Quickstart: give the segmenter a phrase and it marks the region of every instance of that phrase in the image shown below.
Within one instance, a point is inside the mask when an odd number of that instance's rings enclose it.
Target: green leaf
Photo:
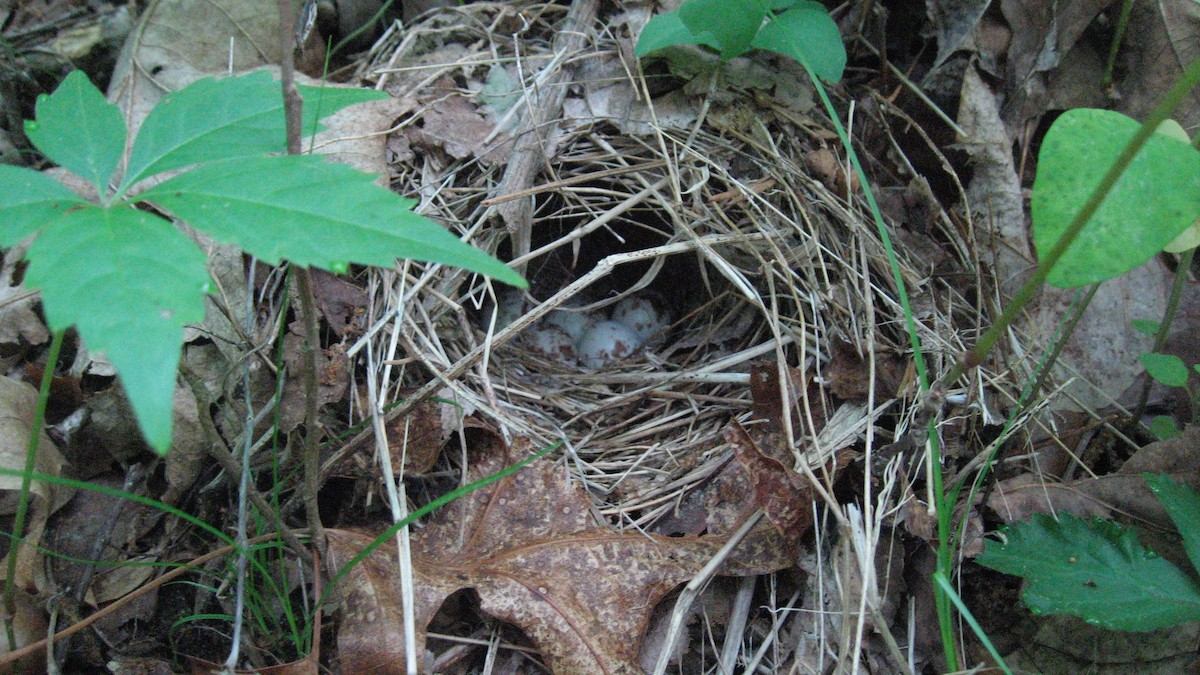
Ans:
[[[1148,427],[1152,434],[1160,440],[1169,440],[1180,436],[1181,432],[1173,418],[1168,416],[1158,415],[1151,419]]]
[[[753,46],[772,51],[807,65],[821,78],[830,82],[838,82],[842,78],[847,58],[846,52],[836,23],[832,20],[824,6],[817,2],[804,1],[768,21],[753,40]]]
[[[687,44],[701,44],[718,51],[721,47],[711,35],[701,36],[695,35],[681,20],[678,12],[670,12],[654,16],[644,27],[635,46],[635,56],[640,57],[668,47]]]
[[[199,163],[279,152],[286,150],[286,127],[280,83],[266,70],[224,79],[203,78],[176,92],[165,95],[149,114],[140,129],[132,150],[122,190],[150,175]],[[331,114],[349,105],[387,97],[386,93],[368,89],[321,87],[299,87],[305,103],[302,107],[302,126],[306,134],[319,130],[317,119]]]
[[[118,107],[108,102],[82,71],[72,71],[62,82],[53,94],[38,96],[36,106],[36,121],[25,121],[25,132],[30,141],[51,160],[94,184],[101,196],[107,194],[107,185],[124,153],[127,132],[122,115]]]
[[[86,204],[86,202],[57,181],[47,175],[24,168],[0,165],[0,184],[5,188],[0,190],[0,246],[10,247],[38,231],[49,221],[63,214],[72,206]]]
[[[715,42],[723,60],[728,60],[741,55],[750,49],[768,11],[768,5],[761,0],[687,0],[678,11],[680,22],[703,44],[710,44],[709,40]]]
[[[1136,319],[1130,322],[1131,327],[1135,330],[1145,335],[1152,336],[1156,335],[1160,328],[1161,324],[1156,321]]]
[[[1074,287],[1101,281],[1120,275],[1157,254],[1200,216],[1200,153],[1187,144],[1162,134],[1154,134],[1135,158],[1091,220],[1049,274],[1047,282],[1059,287]],[[1034,240],[1039,255],[1045,255],[1054,246],[1138,128],[1138,122],[1116,112],[1092,109],[1069,110],[1055,121],[1043,141],[1031,200]]]
[[[1200,494],[1185,483],[1177,482],[1166,474],[1154,475],[1146,473],[1142,475],[1161,504],[1162,503],[1181,535],[1185,549],[1194,569],[1200,570]]]
[[[41,289],[48,324],[56,331],[74,324],[90,349],[103,352],[116,369],[148,444],[162,454],[170,448],[173,398],[184,325],[204,318],[204,295],[211,282],[203,252],[171,223],[145,212],[127,208],[106,209],[87,207],[68,213],[51,223],[29,248],[26,285]]]
[[[1038,514],[1029,522],[1012,524],[1002,530],[1006,543],[988,540],[976,562],[998,571],[1023,577],[1029,581],[1022,598],[1035,614],[1062,613],[1073,615],[1104,628],[1134,631],[1146,631],[1200,619],[1200,585],[1173,565],[1142,546],[1131,532],[1111,522],[1098,519],[1084,521],[1070,514],[1061,514],[1059,522],[1044,514]]]
[[[398,257],[444,263],[490,276],[506,283],[526,287],[523,279],[505,264],[464,243],[438,225],[410,211],[413,203],[373,183],[373,176],[312,156],[277,156],[210,163],[165,181],[139,197],[161,206],[220,241],[233,243],[271,264],[286,258],[297,264],[337,271],[350,262],[391,268]]]
[[[1180,387],[1186,386],[1189,374],[1186,365],[1178,356],[1158,353],[1143,353],[1139,357],[1151,378],[1165,386]]]

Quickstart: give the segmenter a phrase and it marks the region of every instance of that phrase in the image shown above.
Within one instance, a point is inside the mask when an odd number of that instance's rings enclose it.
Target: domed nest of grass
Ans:
[[[841,150],[798,65],[768,54],[736,59],[721,70],[700,68],[690,81],[652,62],[642,79],[632,53],[634,26],[647,17],[636,13],[606,17],[607,32],[587,35],[579,53],[554,53],[552,42],[565,7],[534,3],[477,4],[446,11],[377,44],[362,73],[415,104],[392,133],[393,190],[421,199],[417,210],[524,271],[531,285],[523,315],[508,325],[492,321],[492,308],[507,289],[450,267],[409,263],[378,280],[374,354],[391,369],[390,381],[434,391],[507,434],[545,444],[563,441],[568,466],[617,526],[647,528],[668,515],[691,488],[710,478],[731,453],[721,431],[732,421],[753,418],[752,368],[778,373],[792,414],[785,417],[795,464],[818,465],[862,440],[873,425],[876,439],[903,428],[914,414],[916,388],[905,318],[884,244]],[[649,293],[666,300],[670,321],[658,337],[632,355],[594,368],[540,354],[529,347],[529,328],[557,309],[604,314],[624,298]],[[974,266],[969,260],[915,253],[929,248],[913,245],[896,251],[926,354],[947,359],[961,350],[955,327],[971,315]],[[515,137],[535,133],[546,157],[532,185],[516,194],[497,194]],[[531,79],[555,59],[571,71],[560,116],[532,125],[526,108],[542,84]],[[927,227],[893,222],[904,241],[934,243],[939,250],[966,251],[949,219],[940,210]],[[881,157],[866,157],[876,194],[905,193],[909,181]],[[520,201],[528,220],[515,226],[497,215],[502,206]],[[520,32],[521,53],[496,36]]]

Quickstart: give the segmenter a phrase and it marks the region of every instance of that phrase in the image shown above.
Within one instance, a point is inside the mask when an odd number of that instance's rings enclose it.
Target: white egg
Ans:
[[[541,357],[551,361],[573,365],[577,363],[577,350],[575,340],[564,330],[560,327],[539,323],[525,333],[522,338],[530,350]]]
[[[563,330],[571,336],[576,343],[597,319],[589,313],[561,310],[553,310],[540,322],[546,325],[555,326]]]
[[[635,353],[642,343],[634,330],[620,322],[604,320],[596,323],[582,336],[577,346],[578,357],[581,364],[589,368],[600,368],[611,362],[625,358]]]
[[[668,323],[665,310],[665,302],[660,303],[660,298],[650,297],[646,295],[639,295],[626,298],[617,304],[613,311],[612,319],[628,326],[636,332],[641,342],[645,341],[665,329]]]

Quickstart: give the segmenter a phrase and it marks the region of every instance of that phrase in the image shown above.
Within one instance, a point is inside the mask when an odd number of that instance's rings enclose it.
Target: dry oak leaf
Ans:
[[[541,460],[520,471],[455,501],[412,537],[417,647],[424,654],[425,631],[447,596],[463,589],[475,589],[485,613],[519,627],[536,645],[549,667],[556,673],[641,673],[638,658],[651,612],[666,593],[694,576],[727,541],[719,536],[668,537],[615,530],[594,520],[588,498],[555,462]],[[401,673],[404,666],[400,590],[394,549],[383,545],[345,576],[340,588],[343,612],[337,638],[342,672]],[[719,573],[736,576],[755,575],[789,567],[795,559],[795,535],[786,537],[767,525],[755,530],[727,559]],[[344,530],[328,530],[329,559],[337,570],[374,539],[371,535]],[[518,443],[513,457],[506,457],[499,442],[472,463],[467,480],[473,481],[502,469],[528,452],[528,443]]]

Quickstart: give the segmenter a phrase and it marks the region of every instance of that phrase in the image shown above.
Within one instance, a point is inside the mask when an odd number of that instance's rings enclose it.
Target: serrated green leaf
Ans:
[[[1102,281],[1120,275],[1151,258],[1200,217],[1200,153],[1186,143],[1155,133],[1141,150],[1090,221],[1050,273],[1047,282],[1058,287],[1074,287]],[[1034,240],[1039,256],[1044,256],[1054,246],[1138,128],[1137,122],[1117,112],[1093,109],[1068,110],[1055,121],[1043,140],[1031,201]]]
[[[95,185],[100,195],[107,195],[107,184],[123,156],[127,132],[123,117],[118,107],[108,102],[82,71],[72,71],[51,95],[42,95],[37,98],[35,121],[27,121],[25,125],[26,136],[46,157]]]
[[[253,158],[207,164],[165,181],[139,197],[161,206],[220,241],[234,243],[266,262],[275,263],[285,258],[297,264],[330,270],[347,262],[390,267],[400,258],[439,262],[487,275],[509,284],[525,286],[520,276],[501,262],[464,243],[438,225],[410,211],[413,202],[374,184],[373,176],[312,156],[282,156]]]
[[[1200,571],[1200,494],[1187,484],[1176,481],[1167,474],[1154,475],[1146,473],[1142,475],[1154,494],[1167,511],[1181,536],[1186,551],[1194,569]]]
[[[681,23],[703,44],[709,44],[709,40],[715,42],[723,60],[728,60],[741,55],[750,49],[768,11],[768,4],[761,0],[688,0],[680,6],[678,13]]]
[[[1139,358],[1150,376],[1156,381],[1166,386],[1179,387],[1186,386],[1189,374],[1186,365],[1178,356],[1158,353],[1142,353]]]
[[[197,81],[177,92],[165,95],[149,114],[140,129],[132,150],[122,190],[150,175],[199,163],[279,152],[286,150],[286,127],[280,83],[267,71],[258,71],[244,75],[222,79],[206,78]],[[317,118],[327,116],[349,105],[387,97],[387,93],[366,89],[302,86],[302,127],[306,134],[318,131]]]
[[[837,25],[829,15],[828,10],[818,2],[803,1],[768,21],[753,40],[753,47],[769,50],[808,65],[817,76],[829,82],[838,82],[842,78],[847,58],[846,52]]]
[[[1146,631],[1200,619],[1200,585],[1173,565],[1142,546],[1131,532],[1111,522],[1098,519],[1084,521],[1070,514],[1061,514],[1059,522],[1044,514],[1037,514],[1031,522],[1016,523],[1002,529],[1006,544],[987,539],[983,553],[975,559],[980,564],[1004,573],[1020,576],[1030,581],[1022,597],[1035,614],[1060,613],[1073,615],[1099,626],[1116,630]]]
[[[712,36],[698,36],[685,26],[676,11],[661,14],[653,17],[642,30],[635,48],[635,56],[641,57],[659,50],[673,46],[689,44],[701,44],[718,51],[720,46]]]
[[[71,207],[87,203],[57,181],[45,174],[19,167],[0,165],[0,183],[5,189],[0,189],[0,246],[10,247],[41,229],[45,224],[63,214]]]
[[[52,222],[30,246],[25,283],[32,288],[40,288],[48,324],[56,331],[75,324],[88,348],[104,353],[117,371],[148,444],[162,454],[170,447],[173,399],[184,324],[204,319],[204,295],[210,281],[202,251],[171,223],[143,211],[126,208],[105,209],[88,207],[68,213]]]

